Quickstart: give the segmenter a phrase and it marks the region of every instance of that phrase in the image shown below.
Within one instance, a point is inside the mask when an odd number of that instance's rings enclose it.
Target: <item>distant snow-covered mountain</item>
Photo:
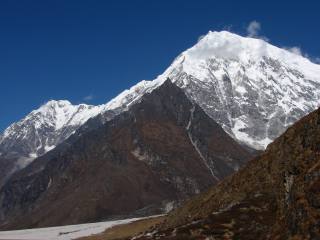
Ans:
[[[151,91],[159,86],[168,78],[178,86],[182,88],[190,99],[200,105],[210,117],[220,124],[227,133],[240,142],[255,149],[264,149],[270,142],[281,134],[287,127],[300,118],[318,107],[320,98],[320,65],[315,64],[303,57],[272,45],[260,39],[244,37],[229,32],[223,31],[221,32],[210,32],[195,45],[178,56],[165,72],[152,81],[141,81],[130,89],[123,92],[106,104],[98,106],[91,106],[83,104],[73,105],[67,101],[51,101],[32,112],[20,121],[9,126],[0,137],[0,159],[10,159],[11,163],[15,163],[12,171],[25,166],[35,158],[52,149],[57,145],[65,140],[89,119],[107,111],[112,111],[114,116],[126,110],[146,93]]]
[[[26,166],[38,157],[53,149],[69,137],[89,119],[107,111],[109,112],[108,116],[114,116],[129,108],[134,103],[140,99],[145,93],[150,92],[163,82],[159,80],[153,81],[142,81],[134,86],[130,89],[123,92],[106,104],[95,106],[83,104],[73,105],[68,100],[60,100],[58,101],[52,100],[43,105],[38,109],[31,112],[23,119],[9,126],[0,137],[0,186],[2,180],[6,179],[14,172]]]
[[[51,100],[38,109],[33,111],[24,118],[18,122],[14,123],[8,127],[0,137],[0,158],[16,159],[16,168],[20,168],[25,166],[35,158],[42,155],[53,148],[68,137],[79,127],[91,117],[95,116],[100,112],[101,106],[92,106],[84,104],[77,105],[73,105],[68,101],[63,100],[57,101]]]

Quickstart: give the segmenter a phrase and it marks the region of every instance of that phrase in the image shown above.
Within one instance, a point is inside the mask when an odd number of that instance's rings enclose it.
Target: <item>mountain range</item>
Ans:
[[[177,206],[184,200],[209,188],[237,171],[299,119],[319,107],[320,93],[320,66],[303,57],[272,45],[264,40],[240,36],[226,31],[209,33],[175,59],[165,72],[152,81],[142,81],[105,104],[94,106],[84,104],[74,105],[65,100],[52,100],[33,111],[21,120],[9,126],[0,137],[0,225],[3,229],[77,223],[131,215],[144,215],[160,213]]]
[[[243,37],[226,31],[220,32],[210,32],[205,36],[194,46],[180,54],[162,75],[151,81],[141,81],[130,89],[123,92],[106,104],[98,106],[91,106],[83,104],[73,105],[67,101],[50,101],[38,109],[33,111],[20,121],[9,126],[0,137],[0,155],[6,166],[13,165],[1,172],[11,173],[25,166],[38,156],[42,155],[65,140],[89,119],[103,112],[113,110],[115,115],[128,109],[131,104],[139,100],[144,94],[153,90],[168,78],[183,90],[190,99],[198,104],[212,118],[221,125],[226,132],[240,143],[255,149],[262,150],[289,126],[303,116],[319,107],[320,91],[320,66],[303,57],[274,46],[263,40]]]
[[[129,110],[121,113],[105,122],[108,112],[90,120],[68,139],[51,151],[35,160],[25,168],[15,173],[7,182],[0,191],[0,218],[3,222],[2,228],[17,228],[53,226],[64,224],[72,224],[90,222],[110,218],[139,213],[143,215],[161,213],[175,204],[207,189],[240,168],[251,158],[252,154],[240,145],[233,139],[197,105],[191,102],[179,87],[168,80],[150,93],[143,95],[139,102],[131,106]]]

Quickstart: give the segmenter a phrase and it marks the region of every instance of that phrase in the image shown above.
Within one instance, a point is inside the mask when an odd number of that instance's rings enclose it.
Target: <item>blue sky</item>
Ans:
[[[320,17],[319,13],[320,5],[317,1],[213,1],[199,0],[195,1],[169,0],[154,1],[150,0],[119,0],[115,1],[77,0],[27,0],[0,0],[0,130],[17,120],[50,99],[67,99],[74,103],[86,102],[93,104],[104,103],[125,89],[144,79],[149,80],[162,73],[175,57],[184,50],[194,45],[199,37],[211,30],[220,30],[227,29],[242,35],[247,35],[247,26],[254,20],[260,23],[253,26],[253,30],[259,30],[259,34],[268,38],[271,43],[278,46],[297,47],[314,59],[320,55],[320,33],[319,29]]]

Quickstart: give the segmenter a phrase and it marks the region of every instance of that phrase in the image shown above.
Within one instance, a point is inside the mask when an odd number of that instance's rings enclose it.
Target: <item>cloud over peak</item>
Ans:
[[[82,99],[85,101],[89,101],[93,100],[94,96],[91,94],[86,96]]]
[[[261,25],[258,21],[254,20],[252,21],[251,21],[248,25],[246,29],[247,31],[248,36],[251,37],[258,37],[259,35],[259,33],[261,29]]]

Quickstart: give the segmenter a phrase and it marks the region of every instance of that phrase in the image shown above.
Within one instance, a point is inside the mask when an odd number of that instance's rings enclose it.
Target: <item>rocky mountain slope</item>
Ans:
[[[320,108],[293,125],[280,137],[270,144],[265,152],[251,161],[241,170],[212,188],[207,192],[199,195],[189,201],[180,208],[170,213],[163,223],[148,234],[144,234],[134,239],[240,239],[290,239],[295,240],[320,239],[320,125]]]
[[[98,106],[88,106],[83,104],[75,106],[65,101],[50,101],[39,109],[34,111],[17,123],[12,124],[0,137],[0,183],[16,170],[29,164],[36,156],[40,156],[68,138],[71,134],[90,118],[107,111],[109,112],[109,119],[126,110],[144,95],[160,85],[169,77],[176,85],[183,89],[190,99],[204,109],[206,113],[222,126],[225,131],[238,141],[252,148],[263,149],[289,126],[300,118],[318,107],[320,98],[320,65],[312,63],[307,59],[292,53],[284,49],[278,48],[260,39],[244,37],[228,32],[210,32],[205,36],[194,46],[180,54],[163,74],[152,81],[141,81],[130,89],[123,92],[106,104]]]
[[[68,139],[12,176],[0,191],[0,211],[1,229],[50,226],[96,221],[121,215],[157,213],[171,207],[173,202],[185,199],[206,189],[237,170],[252,156],[234,140],[196,104],[190,101],[181,89],[168,80],[142,96],[125,111],[115,116],[112,110],[89,120]]]

